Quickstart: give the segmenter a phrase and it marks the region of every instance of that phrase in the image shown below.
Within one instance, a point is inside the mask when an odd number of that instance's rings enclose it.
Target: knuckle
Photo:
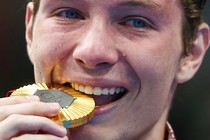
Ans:
[[[0,107],[0,122],[4,120],[7,115],[7,112],[5,108],[4,107]]]

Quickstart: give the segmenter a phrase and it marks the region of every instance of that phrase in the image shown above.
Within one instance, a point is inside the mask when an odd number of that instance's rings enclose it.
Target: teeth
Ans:
[[[93,90],[92,87],[88,86],[85,87],[85,92],[86,94],[90,94],[91,95]]]
[[[116,88],[116,92],[117,94],[121,92],[121,88]]]
[[[79,90],[79,87],[77,83],[73,84],[75,85],[75,90]]]
[[[74,89],[84,93],[86,94],[93,95],[112,95],[121,93],[125,91],[125,89],[121,87],[118,87],[114,88],[116,87],[109,88],[105,88],[103,89],[99,87],[95,87],[87,86],[80,85],[77,83],[71,83],[72,88],[74,88]]]
[[[109,94],[113,95],[115,92],[115,88],[111,88],[109,91]]]
[[[126,90],[124,88],[120,88],[120,92],[124,92]]]
[[[95,95],[101,95],[102,93],[102,89],[98,87],[95,87],[93,93]]]
[[[71,83],[72,88],[76,89],[75,88],[75,84],[73,83]]]
[[[109,89],[108,88],[104,88],[102,91],[102,95],[108,95],[109,91]]]
[[[83,85],[79,85],[79,89],[77,89],[81,92],[86,92],[84,91],[85,89]]]

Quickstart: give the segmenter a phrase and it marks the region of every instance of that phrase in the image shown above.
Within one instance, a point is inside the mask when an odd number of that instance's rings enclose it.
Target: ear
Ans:
[[[28,54],[32,63],[33,63],[33,62],[30,56],[31,49],[33,38],[33,19],[34,21],[33,17],[34,19],[33,14],[33,2],[29,2],[27,5],[25,20],[25,24],[26,28],[25,35],[27,46],[27,48]]]
[[[191,48],[189,51],[189,52],[188,56],[183,57],[180,62],[178,71],[176,75],[175,79],[177,83],[183,83],[191,79],[195,74],[198,70],[202,62],[206,52],[210,44],[210,31],[209,27],[206,23],[202,23],[199,27],[197,32],[196,33],[196,37],[193,43],[192,44]]]

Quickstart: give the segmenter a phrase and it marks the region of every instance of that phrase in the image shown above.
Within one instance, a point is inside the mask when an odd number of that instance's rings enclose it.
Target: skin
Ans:
[[[154,139],[159,140],[163,140],[168,111],[177,85],[191,79],[198,69],[203,59],[205,53],[209,45],[209,29],[208,25],[204,23],[200,26],[195,40],[188,56],[184,57],[182,55],[183,49],[181,36],[182,14],[181,6],[179,0],[152,0],[148,1],[140,0],[133,1],[127,0],[107,0],[106,2],[94,0],[90,1],[86,0],[82,0],[78,1],[74,0],[41,0],[40,8],[35,18],[33,15],[33,4],[29,3],[27,7],[26,18],[26,38],[29,57],[34,66],[35,80],[37,83],[44,82],[50,85],[75,82],[87,86],[107,88],[116,87],[123,87],[128,91],[126,95],[116,102],[111,104],[102,106],[95,109],[95,116],[90,122],[82,126],[72,129],[66,130],[41,116],[51,116],[57,113],[59,108],[56,103],[53,108],[35,98],[30,104],[26,97],[6,98],[0,100],[1,107],[0,111],[6,108],[14,111],[5,114],[0,124],[0,129],[7,125],[12,127],[8,131],[0,134],[0,138],[4,139],[11,130],[16,132],[9,135],[9,138],[36,139],[30,135],[42,131],[36,135],[39,139],[44,138],[50,139],[52,137],[63,139],[84,139],[96,140],[101,139],[109,140],[134,139],[149,140]],[[78,11],[79,16],[67,17],[66,11],[73,11],[72,8]],[[20,114],[15,117],[22,118],[18,123],[18,129],[13,123],[17,121],[10,121],[14,114]],[[30,125],[30,131],[26,131],[24,123],[33,124],[36,122],[36,125]],[[23,110],[20,106],[25,106],[27,103],[27,110]],[[50,127],[50,132],[47,131],[46,127]],[[5,102],[11,99],[11,103]],[[15,103],[14,100],[22,100]],[[137,20],[139,24],[134,24]],[[38,110],[36,105],[40,105]]]

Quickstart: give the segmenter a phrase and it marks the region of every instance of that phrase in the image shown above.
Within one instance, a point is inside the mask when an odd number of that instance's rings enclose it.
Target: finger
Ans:
[[[31,115],[41,116],[45,116],[49,117],[54,116],[58,114],[60,110],[60,107],[58,103],[52,103],[36,102],[32,102],[30,103],[24,103],[12,105],[4,106],[0,106],[0,121],[4,120],[6,118],[12,114],[16,114]]]
[[[57,137],[53,135],[45,135],[47,134],[43,135],[39,135],[27,134],[23,134],[25,135],[21,135],[21,136],[10,139],[11,140],[68,140],[68,137],[67,136],[63,137]]]
[[[48,134],[53,135],[58,137],[62,137],[66,136],[67,132],[67,130],[63,127],[55,123],[49,119],[45,117],[20,115],[18,114],[13,114],[0,123],[0,139],[9,139],[20,134],[24,134],[37,131],[47,132],[45,133]]]
[[[29,102],[34,102],[39,101],[39,97],[37,96],[14,96],[10,97],[0,98],[0,106],[4,106],[9,105],[17,104]]]

